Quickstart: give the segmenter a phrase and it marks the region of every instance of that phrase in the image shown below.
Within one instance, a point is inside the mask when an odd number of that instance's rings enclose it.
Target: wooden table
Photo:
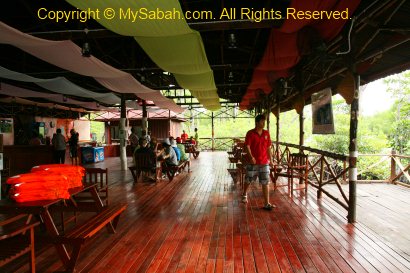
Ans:
[[[40,215],[42,220],[45,225],[48,234],[52,239],[57,238],[60,234],[55,224],[53,217],[51,216],[50,209],[53,206],[65,200],[63,199],[57,199],[53,200],[46,200],[18,203],[11,200],[0,200],[0,214],[17,214],[21,213],[26,214],[33,214]],[[87,186],[81,187],[73,188],[69,190],[70,196],[70,200],[74,200],[74,196],[82,192],[89,192],[93,199],[96,207],[100,210],[103,208],[103,203],[99,196],[96,188],[97,184],[85,185]],[[70,261],[70,256],[64,244],[55,242],[57,240],[52,240],[54,245],[61,260],[66,267]]]

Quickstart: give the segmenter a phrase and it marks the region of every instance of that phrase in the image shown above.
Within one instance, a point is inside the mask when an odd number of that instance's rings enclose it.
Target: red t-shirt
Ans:
[[[184,133],[185,134],[181,134],[181,136],[182,142],[186,142],[186,141],[188,138],[188,134]]]
[[[246,135],[245,141],[245,145],[250,147],[251,152],[256,161],[256,164],[261,165],[269,164],[270,160],[268,150],[268,148],[272,145],[269,132],[267,130],[263,130],[261,136],[257,133],[256,129],[251,129],[253,130],[248,131]]]

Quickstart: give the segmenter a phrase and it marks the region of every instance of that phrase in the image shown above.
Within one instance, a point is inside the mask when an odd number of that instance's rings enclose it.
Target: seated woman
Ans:
[[[170,137],[170,142],[171,146],[174,150],[176,154],[178,162],[181,160],[181,150],[177,147],[177,143],[176,143],[175,139],[174,139]]]
[[[136,149],[134,153],[134,162],[136,166],[139,164],[146,165],[142,167],[148,166],[149,170],[149,172],[148,173],[144,173],[144,175],[143,179],[146,180],[155,181],[156,179],[156,159],[157,155],[156,154],[153,150],[148,147],[148,141],[144,138],[140,138],[139,141],[139,148]],[[145,157],[141,158],[140,154],[141,156],[142,153]],[[140,159],[144,160],[143,161],[139,162]]]
[[[188,168],[188,173],[190,170],[190,159],[186,152],[185,151],[185,147],[182,143],[182,139],[178,137],[176,138],[177,146],[181,153],[181,157],[180,162],[187,162]]]
[[[163,149],[164,147],[164,152],[162,153],[162,157],[166,166],[177,166],[178,164],[177,156],[174,150],[171,146],[169,139],[167,137],[162,144]]]

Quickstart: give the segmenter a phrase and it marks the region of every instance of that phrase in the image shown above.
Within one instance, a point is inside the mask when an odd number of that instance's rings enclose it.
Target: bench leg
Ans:
[[[34,236],[34,229],[32,226],[30,229],[30,271],[31,273],[35,273],[35,253]]]
[[[82,244],[83,243],[78,242],[73,245],[73,249],[71,254],[71,258],[68,264],[67,268],[67,272],[74,272],[75,268],[75,266],[79,257],[80,252]]]
[[[119,220],[121,214],[117,216],[116,216],[113,221],[112,224],[112,225],[114,229],[115,230],[118,224]]]
[[[172,181],[175,175],[175,172],[172,173],[170,170],[167,170],[166,173],[168,178],[170,182]]]
[[[112,222],[109,222],[106,226],[107,231],[112,234],[116,233],[115,232],[115,227],[114,227]]]
[[[119,220],[121,214],[118,215],[110,222],[106,225],[106,228],[109,233],[114,234],[116,233],[116,228],[118,224]]]

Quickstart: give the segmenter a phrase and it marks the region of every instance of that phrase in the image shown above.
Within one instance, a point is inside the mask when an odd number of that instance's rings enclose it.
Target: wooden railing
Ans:
[[[319,199],[323,193],[346,209],[349,210],[349,194],[344,191],[342,185],[348,183],[347,175],[348,173],[348,156],[329,152],[304,146],[280,142],[277,145],[273,144],[274,148],[278,147],[274,152],[275,159],[280,164],[286,163],[291,153],[301,151],[309,155],[309,184],[318,189],[317,195]],[[410,177],[409,173],[410,165],[410,156],[396,154],[394,151],[390,154],[359,154],[358,157],[359,162],[358,177],[357,183],[376,182],[386,182],[403,185],[410,188]],[[362,179],[365,173],[384,163],[390,162],[390,166],[387,166],[387,171],[384,175],[383,179]],[[367,166],[360,164],[360,160],[366,157],[382,157],[378,161]],[[335,184],[339,190],[340,196],[338,197],[323,188],[330,184]]]
[[[227,151],[231,150],[234,143],[234,141],[232,137],[221,137],[217,138],[200,138],[199,141],[199,145],[201,149],[201,150],[218,151]],[[245,139],[243,138],[237,138],[240,139]]]
[[[396,154],[396,152],[392,150],[391,154],[359,154],[359,166],[360,168],[358,174],[359,177],[364,177],[357,181],[360,182],[387,182],[395,184],[399,184],[410,188],[410,177],[409,173],[410,165],[410,155],[402,155]],[[381,174],[376,175],[380,177],[372,178],[368,179],[368,173],[373,173],[376,167],[383,170]],[[378,160],[374,160],[377,162],[371,162],[367,167],[365,164],[361,164],[360,160],[365,158],[381,158]]]

